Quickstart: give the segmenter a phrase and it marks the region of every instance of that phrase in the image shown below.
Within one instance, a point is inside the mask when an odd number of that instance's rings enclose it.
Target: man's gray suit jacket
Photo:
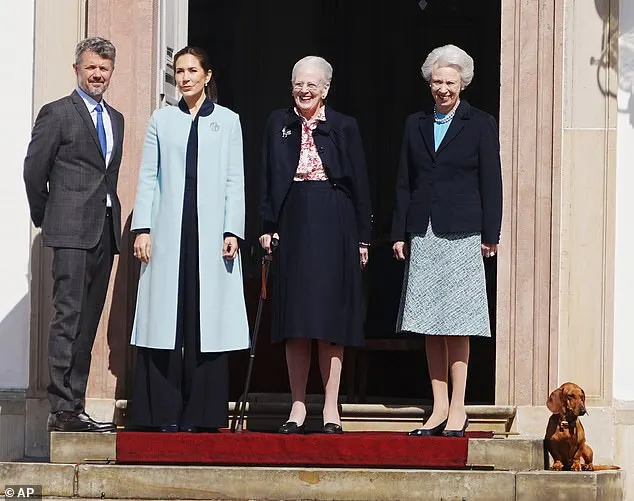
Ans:
[[[33,224],[42,228],[43,245],[51,247],[90,249],[97,245],[101,236],[106,215],[106,199],[108,193],[111,197],[114,232],[117,250],[120,250],[121,224],[121,213],[120,202],[116,192],[123,147],[124,123],[123,115],[106,103],[112,125],[114,142],[108,167],[100,148],[96,129],[86,105],[77,91],[69,95],[42,107],[35,122],[24,165],[24,178]]]

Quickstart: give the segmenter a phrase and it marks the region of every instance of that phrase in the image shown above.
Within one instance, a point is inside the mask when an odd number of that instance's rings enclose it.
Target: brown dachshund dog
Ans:
[[[585,403],[585,391],[575,383],[567,382],[551,393],[547,401],[547,407],[553,413],[548,422],[545,439],[546,447],[553,459],[552,470],[593,471],[593,470],[620,469],[616,466],[593,465],[593,452],[586,442],[584,429],[579,417],[587,414]]]

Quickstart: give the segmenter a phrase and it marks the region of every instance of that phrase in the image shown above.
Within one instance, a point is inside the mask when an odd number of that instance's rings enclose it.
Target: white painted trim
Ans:
[[[619,62],[618,66],[617,121],[616,184],[615,259],[615,305],[614,317],[615,321],[614,358],[614,396],[616,400],[634,402],[634,316],[632,307],[634,295],[634,226],[632,217],[634,213],[634,198],[631,193],[634,188],[634,4],[629,1],[620,1]]]
[[[157,71],[156,80],[157,96],[156,107],[177,103],[179,99],[179,94],[175,86],[168,82],[174,77],[171,57],[179,50],[186,46],[188,42],[188,0],[159,0],[159,17],[157,34],[158,38],[157,43]]]

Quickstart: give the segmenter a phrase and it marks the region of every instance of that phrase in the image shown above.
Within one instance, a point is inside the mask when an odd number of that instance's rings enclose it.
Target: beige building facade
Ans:
[[[550,391],[569,379],[585,389],[590,412],[583,422],[598,463],[618,464],[627,469],[628,492],[634,493],[634,325],[631,303],[634,295],[634,239],[630,215],[634,213],[634,79],[634,5],[625,0],[502,0],[501,41],[500,135],[504,184],[504,212],[502,238],[497,267],[497,316],[495,405],[517,407],[514,430],[522,434],[543,436],[548,414],[545,403]],[[170,44],[179,48],[187,42],[187,0],[34,0],[25,16],[33,15],[33,66],[31,122],[43,104],[68,93],[75,84],[70,66],[75,43],[87,34],[111,38],[118,50],[115,75],[106,99],[126,116],[124,155],[119,186],[125,224],[132,209],[143,137],[149,114],[171,95],[164,85],[164,48]],[[46,340],[50,308],[50,254],[39,247],[37,231],[30,231],[29,329],[20,333],[28,349],[16,347],[6,361],[26,368],[22,378],[0,386],[0,449],[6,458],[46,455]],[[126,337],[134,304],[136,266],[129,251],[117,258],[108,301],[94,350],[89,390],[90,408],[98,416],[111,417],[115,412],[115,402],[125,398],[129,360]],[[17,427],[25,440],[10,441]],[[13,0],[0,0],[1,9]],[[124,250],[132,245],[126,236]],[[20,171],[20,163],[10,167]]]

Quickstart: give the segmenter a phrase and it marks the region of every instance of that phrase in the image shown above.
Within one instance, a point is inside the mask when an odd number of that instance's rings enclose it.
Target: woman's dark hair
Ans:
[[[208,55],[203,49],[195,46],[187,46],[175,53],[173,60],[174,68],[175,70],[177,61],[181,56],[189,54],[190,55],[195,56],[205,73],[212,70]],[[217,89],[214,77],[212,72],[211,78],[205,89],[206,95],[212,102],[217,103]]]

